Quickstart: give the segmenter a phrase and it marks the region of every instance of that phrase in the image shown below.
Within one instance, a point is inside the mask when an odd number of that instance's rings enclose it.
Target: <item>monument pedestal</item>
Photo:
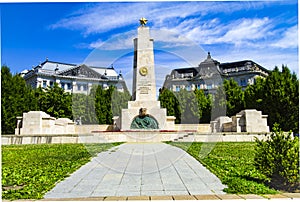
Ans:
[[[132,130],[141,130],[139,129],[135,129],[131,128],[131,124],[134,119],[138,116],[139,116],[139,112],[140,108],[146,108],[149,115],[150,116],[156,120],[158,124],[158,130],[174,130],[175,128],[175,119],[177,119],[173,116],[167,116],[167,113],[165,108],[160,108],[160,102],[158,101],[129,101],[128,104],[128,109],[122,109],[122,114],[120,122],[118,127],[123,131]]]

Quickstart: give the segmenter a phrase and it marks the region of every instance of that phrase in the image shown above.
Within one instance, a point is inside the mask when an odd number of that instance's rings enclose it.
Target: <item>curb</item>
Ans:
[[[162,196],[116,196],[100,197],[78,198],[69,198],[47,199],[27,199],[13,200],[13,202],[29,202],[36,201],[34,202],[59,201],[145,201],[162,200],[166,200],[170,201],[175,200],[175,201],[180,200],[257,200],[261,199],[266,200],[274,199],[287,200],[295,200],[300,201],[300,193],[282,193],[280,194],[267,194],[263,195],[249,194],[237,194],[203,195],[184,195]],[[4,202],[11,202],[8,200],[1,200]]]

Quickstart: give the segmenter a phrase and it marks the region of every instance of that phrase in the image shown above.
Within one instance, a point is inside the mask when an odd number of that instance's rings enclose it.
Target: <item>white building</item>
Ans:
[[[166,76],[163,87],[177,93],[181,89],[185,89],[189,91],[192,91],[196,89],[203,89],[206,93],[215,94],[218,87],[222,85],[224,80],[232,79],[234,80],[244,89],[249,85],[254,84],[258,77],[268,77],[269,71],[260,65],[250,60],[246,60],[226,63],[220,63],[219,61],[212,59],[209,51],[207,57],[207,58],[203,61],[196,67],[181,68],[173,69],[170,75]]]
[[[108,68],[106,67],[94,67],[83,64],[78,65],[74,64],[70,64],[50,61],[47,59],[46,61],[35,67],[31,70],[24,70],[21,74],[25,80],[27,84],[31,85],[34,88],[42,87],[43,88],[51,87],[56,83],[66,91],[64,92],[77,93],[83,93],[88,94],[93,85],[101,85],[105,89],[112,85],[116,87],[119,91],[127,90],[126,84],[123,78],[121,73],[118,74],[113,67]]]

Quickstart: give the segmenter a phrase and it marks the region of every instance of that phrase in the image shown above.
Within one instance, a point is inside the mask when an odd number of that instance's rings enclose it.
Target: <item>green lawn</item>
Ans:
[[[90,161],[91,157],[114,146],[119,145],[119,143],[114,144],[51,144],[29,145],[18,145],[2,146],[2,198],[11,200],[16,199],[41,199],[45,193],[52,189],[55,185],[55,183],[63,179],[79,168],[83,165]]]
[[[86,145],[80,144],[52,144],[30,145],[20,145],[2,146],[2,198],[11,200],[18,199],[41,199],[43,195],[54,187],[55,183],[63,179],[89,161],[91,157],[114,146],[119,145],[117,144],[90,144]],[[224,190],[228,193],[236,193],[245,194],[249,193],[258,194],[267,194],[276,193],[276,191],[267,187],[264,183],[266,179],[263,175],[258,172],[253,165],[255,143],[175,143],[168,143],[182,148],[198,160],[221,179],[222,183],[226,184],[228,188]],[[211,148],[213,150],[206,156],[204,151],[210,151]]]
[[[193,142],[195,143],[167,142],[170,144],[179,147],[186,151],[192,156],[199,161],[205,166],[221,180],[224,185],[225,183],[228,187],[224,191],[228,193],[251,194],[272,194],[277,193],[277,191],[266,186],[265,183],[267,179],[257,170],[255,168],[253,164],[254,160],[255,143],[245,142],[231,142],[209,143],[203,143]],[[208,151],[211,149],[213,150],[207,155],[203,155],[205,150]]]

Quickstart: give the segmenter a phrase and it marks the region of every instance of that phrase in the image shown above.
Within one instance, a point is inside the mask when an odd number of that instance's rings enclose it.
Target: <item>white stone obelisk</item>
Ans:
[[[154,60],[153,41],[150,37],[150,33],[149,28],[142,24],[138,29],[138,37],[134,39],[134,53],[133,76],[133,87],[132,91],[133,95],[133,100],[140,101],[156,101],[156,92],[155,73]]]

